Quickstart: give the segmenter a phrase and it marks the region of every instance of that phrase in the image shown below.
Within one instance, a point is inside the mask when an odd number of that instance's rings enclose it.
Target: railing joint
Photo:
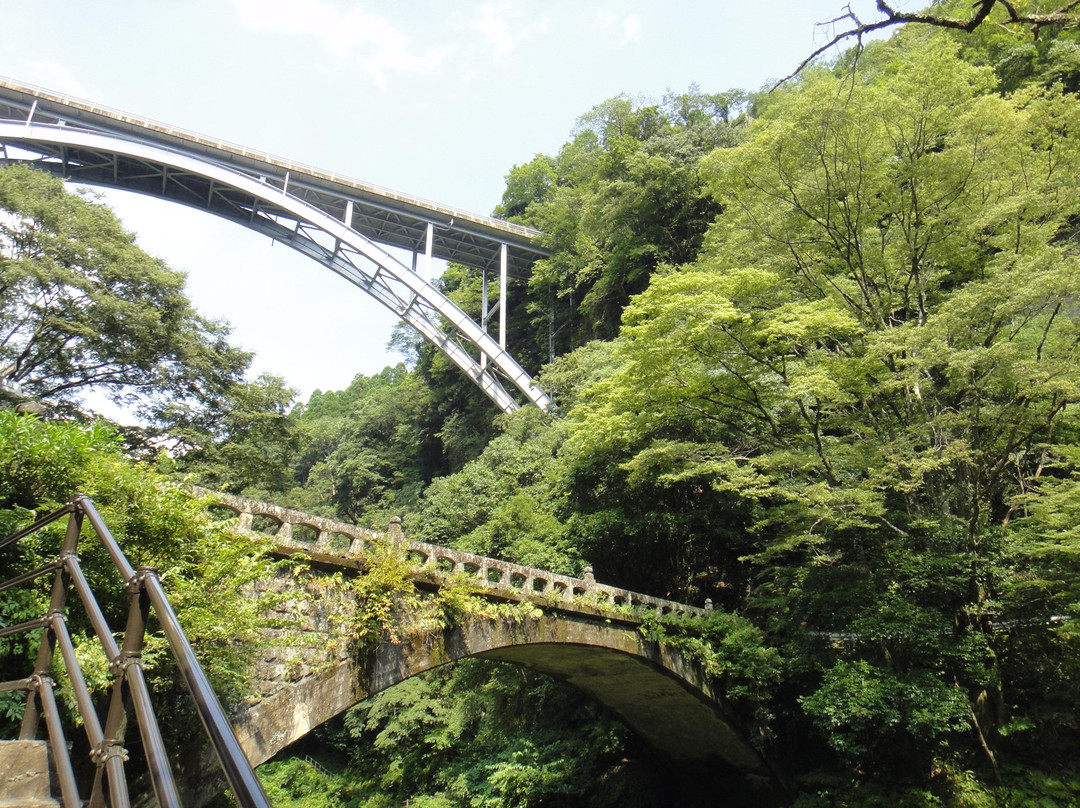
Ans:
[[[36,673],[27,678],[28,688],[40,693],[44,689],[54,690],[56,683],[53,678],[45,674],[38,674]]]
[[[68,617],[62,608],[56,607],[58,608],[52,608],[45,614],[44,619],[51,625],[57,623],[66,624],[68,621]]]
[[[125,582],[125,590],[131,594],[138,594],[143,590],[146,580],[150,577],[159,578],[159,574],[157,568],[148,566],[138,568],[134,575]]]
[[[142,668],[142,663],[141,652],[137,651],[127,651],[122,653],[109,662],[109,670],[112,675],[116,677],[126,677],[128,669],[133,666]]]
[[[105,766],[111,758],[117,757],[123,762],[129,761],[129,751],[121,745],[113,741],[103,741],[90,750],[90,757],[92,762],[99,767]]]

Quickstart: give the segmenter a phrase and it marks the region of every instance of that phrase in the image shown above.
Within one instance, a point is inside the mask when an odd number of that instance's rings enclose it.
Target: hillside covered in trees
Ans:
[[[49,264],[52,239],[74,243],[50,211],[68,198],[53,181],[11,169],[0,174],[0,205],[18,215],[0,229],[2,361],[14,363],[28,389],[57,401],[53,415],[77,418],[79,379],[145,402],[145,426],[105,441],[154,466],[157,474],[382,529],[401,515],[407,536],[572,574],[591,564],[600,581],[689,602],[718,604],[717,621],[694,629],[708,641],[738,643],[728,676],[760,749],[784,776],[796,806],[1068,806],[1080,802],[1080,276],[1080,41],[1074,28],[1043,27],[1038,39],[1012,25],[987,23],[970,32],[912,25],[833,64],[813,66],[774,91],[672,92],[655,103],[617,96],[587,111],[562,149],[513,167],[496,214],[543,230],[551,255],[509,285],[509,342],[557,403],[548,415],[531,407],[503,416],[431,346],[403,330],[395,339],[410,361],[297,404],[281,379],[243,380],[248,358],[228,345],[226,330],[187,309],[175,274],[124,249],[124,272],[82,272],[105,247]],[[664,788],[661,765],[618,723],[563,685],[518,670],[476,663],[443,670],[381,694],[315,735],[305,748],[323,767],[287,756],[263,769],[278,804],[380,806],[641,806],[679,804]],[[438,283],[461,307],[478,314],[481,280],[473,270],[451,264]],[[30,417],[1,423],[0,466],[13,481],[18,433],[47,428]],[[11,524],[54,489],[18,489],[0,479],[4,519]],[[119,316],[110,289],[137,281],[156,291],[152,300]],[[111,337],[116,316],[145,325],[139,349]],[[78,239],[114,232],[96,225],[77,230]]]

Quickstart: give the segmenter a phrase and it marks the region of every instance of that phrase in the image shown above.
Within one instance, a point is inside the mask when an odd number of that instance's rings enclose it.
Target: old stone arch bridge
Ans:
[[[233,724],[251,763],[259,765],[330,718],[374,694],[433,667],[471,656],[520,664],[568,682],[608,707],[652,746],[674,771],[691,771],[706,782],[714,798],[718,787],[730,795],[727,804],[767,805],[780,801],[782,789],[766,763],[747,741],[744,730],[726,713],[724,700],[694,663],[672,649],[646,639],[639,630],[641,610],[702,614],[702,609],[597,583],[589,570],[579,579],[406,539],[396,519],[385,534],[243,498],[217,494],[218,505],[239,517],[239,528],[272,535],[276,553],[307,558],[311,573],[302,579],[284,578],[276,583],[284,593],[295,592],[280,608],[291,628],[283,631],[289,641],[272,642],[255,669],[259,696],[240,711]],[[339,588],[328,598],[327,583],[336,572],[365,569],[365,558],[382,542],[396,542],[413,562],[413,575],[418,587],[437,588],[455,574],[469,576],[484,595],[496,600],[533,603],[532,617],[520,620],[465,616],[451,628],[401,634],[397,639],[364,651],[348,639],[348,617],[357,607]]]

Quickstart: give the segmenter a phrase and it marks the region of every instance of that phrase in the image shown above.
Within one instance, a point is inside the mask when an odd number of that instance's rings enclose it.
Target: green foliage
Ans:
[[[1060,82],[1068,92],[1075,93],[1080,89],[1080,60],[1077,55],[1080,41],[1074,26],[1049,26],[1034,38],[1026,27],[1005,22],[1005,8],[995,8],[986,22],[971,32],[938,32],[956,42],[965,61],[992,67],[998,76],[1000,92],[1012,92],[1032,84],[1047,86]],[[963,0],[948,0],[940,3],[942,13],[957,17],[969,12],[971,5]],[[1036,0],[1020,0],[1011,4],[1018,13],[1045,13],[1051,9]],[[920,36],[915,31],[903,31],[898,38],[902,43],[907,36]]]
[[[713,610],[704,618],[673,615],[658,617],[653,614],[647,615],[639,630],[648,639],[660,642],[680,652],[697,664],[712,681],[715,692],[722,695],[725,701],[757,725],[756,738],[768,734],[772,694],[781,679],[783,668],[778,650],[766,645],[762,632],[747,619],[721,610]]]
[[[601,761],[623,752],[624,730],[566,686],[516,667],[471,660],[412,678],[349,711],[345,724],[348,747],[365,770],[381,772],[377,783],[370,783],[371,792],[409,798],[413,804],[460,806],[497,806],[582,805]]]
[[[853,661],[841,660],[824,674],[821,688],[800,700],[804,710],[816,721],[835,750],[850,760],[864,758],[872,750],[895,750],[897,739],[905,734],[922,739],[934,739],[942,735],[968,729],[969,706],[964,694],[923,670],[902,681],[895,673],[871,666],[866,660],[858,659]]]
[[[306,444],[296,463],[296,481],[302,490],[291,495],[296,504],[309,503],[331,506],[336,517],[384,530],[393,515],[404,517],[414,508],[419,491],[439,466],[438,440],[431,430],[430,394],[423,380],[400,364],[371,377],[357,376],[348,389],[339,393],[314,393],[310,402],[296,413],[295,423]]]
[[[223,492],[258,496],[258,492],[278,492],[291,490],[293,482],[293,469],[307,436],[288,412],[296,393],[280,378],[263,373],[253,382],[242,382],[231,386],[214,412],[176,405],[167,409],[161,416],[158,429],[168,436],[178,472],[190,475],[205,487]]]
[[[509,172],[504,200],[495,213],[536,227],[546,232],[554,256],[537,263],[528,282],[527,301],[511,325],[512,338],[519,351],[535,351],[536,361],[549,361],[592,338],[611,338],[617,331],[619,315],[631,296],[647,287],[651,273],[661,264],[692,261],[707,227],[719,208],[702,192],[698,161],[713,148],[730,145],[736,140],[736,118],[746,99],[742,93],[704,94],[695,85],[684,94],[669,93],[660,104],[643,103],[622,95],[604,102],[579,119],[574,138],[554,158],[543,154]]]
[[[770,100],[739,146],[714,152],[702,162],[702,176],[723,209],[695,265],[667,268],[625,311],[611,372],[577,396],[561,458],[576,536],[600,536],[639,555],[660,532],[630,521],[642,501],[658,507],[646,518],[676,522],[715,502],[717,516],[668,540],[672,550],[700,540],[705,546],[671,566],[717,569],[746,599],[733,603],[791,642],[802,706],[830,745],[869,770],[922,766],[946,744],[995,743],[995,726],[1006,711],[999,659],[1004,637],[989,630],[993,621],[1067,613],[1077,601],[1075,543],[1069,526],[1076,456],[1066,449],[1076,435],[1078,319],[1068,302],[1080,284],[1075,222],[1080,210],[1075,181],[1080,144],[1068,122],[1080,114],[1076,99],[1051,88],[995,97],[993,74],[960,61],[944,38],[928,38],[916,51],[885,45],[868,51],[854,80],[821,70]],[[1043,644],[1044,657],[1026,658],[1024,705],[1045,700],[1056,676],[1037,687],[1034,672],[1063,658]],[[716,525],[741,521],[743,539],[722,537]],[[889,738],[902,754],[886,753]]]
[[[573,573],[578,571],[581,565],[574,548],[564,541],[562,525],[555,517],[540,510],[540,503],[528,493],[520,492],[497,505],[486,522],[455,543],[460,549],[486,556],[509,559],[519,564],[562,573]]]
[[[484,596],[484,589],[474,580],[463,575],[454,577],[442,583],[433,595],[420,592],[415,585],[416,564],[408,557],[408,545],[380,540],[365,553],[363,574],[349,578],[347,584],[356,596],[357,610],[350,620],[349,628],[352,636],[369,649],[380,642],[400,643],[406,636],[418,636],[443,630],[470,616],[491,619],[504,619],[514,622],[540,616],[538,608],[526,602],[495,602]]]
[[[351,778],[344,773],[331,774],[302,758],[294,757],[271,761],[258,769],[259,779],[271,804],[280,808],[338,808],[342,806],[354,806],[358,808],[390,808],[389,803],[364,800],[357,801],[356,794],[357,790]]]
[[[1080,781],[1061,778],[1035,768],[1008,767],[1003,772],[1001,785],[988,785],[970,770],[950,764],[936,769],[930,784],[907,782],[865,782],[822,773],[807,776],[801,780],[799,793],[792,808],[886,808],[891,805],[903,808],[1001,808],[1056,808],[1075,804],[1080,794]]]
[[[249,666],[257,649],[256,634],[265,604],[246,595],[248,585],[271,574],[274,565],[263,557],[264,547],[227,530],[208,518],[203,500],[195,500],[144,465],[132,462],[122,454],[116,434],[102,425],[84,427],[0,411],[0,515],[6,532],[30,524],[35,514],[57,509],[79,490],[90,496],[132,565],[156,567],[176,612],[220,697],[232,702],[246,694]],[[81,565],[114,628],[121,631],[130,598],[104,550],[90,535],[87,526],[80,548]],[[40,566],[58,553],[64,530],[63,521],[7,549],[0,561],[0,578],[5,579]],[[166,700],[176,697],[177,679],[163,652],[163,638],[151,635],[142,660],[156,691]],[[45,613],[51,580],[40,579],[38,589],[6,594],[0,601],[6,623]],[[36,642],[19,639],[5,641],[2,667],[7,680],[22,677],[32,668]],[[68,624],[80,653],[91,660],[92,630],[80,610],[74,610]],[[99,687],[112,683],[103,675],[90,678]]]
[[[358,609],[350,627],[353,634],[360,642],[369,644],[381,642],[384,637],[391,642],[399,642],[403,633],[428,631],[438,620],[419,595],[411,578],[414,568],[403,547],[391,542],[379,542],[366,554],[364,574],[349,579],[349,584],[357,597]]]
[[[500,420],[502,434],[490,441],[480,456],[456,473],[434,480],[424,493],[416,519],[417,537],[425,541],[554,571],[575,574],[584,566],[578,551],[555,516],[549,477],[564,433],[560,423],[534,409],[524,409]]]

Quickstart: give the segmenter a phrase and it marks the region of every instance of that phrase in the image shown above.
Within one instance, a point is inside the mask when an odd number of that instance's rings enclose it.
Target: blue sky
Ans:
[[[712,0],[708,2],[460,0],[450,3],[427,0],[175,0],[171,2],[56,0],[24,0],[5,3],[0,53],[1,75],[476,212],[489,213],[499,201],[508,170],[540,153],[554,153],[568,139],[578,116],[619,93],[653,100],[696,83],[706,92],[759,87],[791,72],[808,52],[829,39],[827,21],[844,13],[844,0]],[[342,389],[356,373],[370,374],[397,360],[384,349],[395,319],[378,304],[344,281],[282,246],[210,216],[163,202],[112,192],[106,198],[147,250],[189,273],[189,291],[200,312],[232,323],[235,341],[256,353],[255,370],[279,373],[306,398],[313,389]],[[873,0],[855,0],[850,6],[866,19],[873,19]]]

